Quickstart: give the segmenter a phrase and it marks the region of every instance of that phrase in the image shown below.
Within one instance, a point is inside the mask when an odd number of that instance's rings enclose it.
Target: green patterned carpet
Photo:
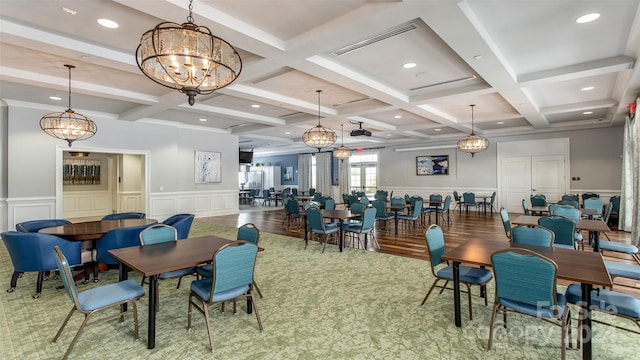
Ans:
[[[485,307],[480,297],[473,298],[474,321],[468,321],[466,302],[463,297],[463,328],[456,328],[453,323],[452,292],[433,293],[423,308],[419,305],[432,279],[428,262],[353,249],[339,253],[336,245],[328,245],[325,254],[320,253],[321,245],[313,241],[305,251],[301,239],[263,233],[260,244],[266,249],[257,256],[256,280],[265,297],[256,301],[264,326],[264,333],[259,332],[255,316],[245,312],[245,303],[240,301],[238,313],[234,316],[229,306],[224,313],[214,310],[211,323],[214,329],[215,352],[211,355],[203,315],[194,312],[194,329],[190,332],[186,330],[189,279],[185,279],[180,289],[176,289],[177,280],[162,281],[160,285],[160,311],[158,315],[156,349],[146,349],[147,325],[147,297],[143,297],[139,304],[141,341],[133,341],[133,319],[128,316],[123,323],[111,321],[92,326],[82,335],[70,358],[87,359],[197,359],[214,357],[220,359],[545,359],[560,359],[560,331],[558,327],[520,315],[509,315],[509,329],[498,328],[492,352],[485,351],[491,306]],[[18,287],[14,293],[0,292],[0,359],[58,359],[62,357],[80,324],[83,316],[75,314],[56,345],[50,342],[72,305],[63,291],[54,289],[62,282],[51,279],[44,283],[42,296],[38,299],[30,298],[35,289],[36,273],[27,273],[18,282]],[[633,359],[640,351],[640,339],[638,335],[595,324],[594,359]],[[235,239],[236,228],[195,221],[190,236],[210,234]],[[0,278],[8,288],[13,267],[4,246],[0,246]],[[117,281],[117,269],[101,273],[101,285]],[[567,352],[568,359],[580,359],[580,352],[574,349]],[[608,316],[607,320],[634,327],[633,323]],[[577,308],[572,308],[573,325],[575,334]],[[139,280],[140,276],[132,271],[129,277]],[[80,291],[96,285],[79,285]],[[493,298],[493,287],[489,291],[490,305]]]

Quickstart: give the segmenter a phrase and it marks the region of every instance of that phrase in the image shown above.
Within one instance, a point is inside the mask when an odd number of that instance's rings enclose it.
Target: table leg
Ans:
[[[121,263],[119,263],[119,281],[123,281],[128,279],[128,268],[125,264]],[[127,310],[127,303],[125,303],[121,305],[121,312],[126,312]]]
[[[461,327],[460,291],[460,285],[459,272],[460,262],[453,262],[453,272],[454,294],[454,303],[455,319],[455,323],[456,327]]]
[[[343,228],[344,219],[339,219],[339,224],[340,228],[339,233],[339,251],[342,252],[343,250],[343,235],[344,237]]]
[[[148,349],[155,349],[156,315],[157,289],[158,275],[153,276],[149,277],[149,288],[148,323]]]
[[[594,252],[599,252],[599,232],[597,231],[593,231],[593,248]]]
[[[307,220],[305,216],[304,221],[304,233],[305,249],[308,243],[308,229]]]
[[[394,214],[395,230],[395,235],[398,235],[398,211],[396,210]]]
[[[591,339],[592,335],[591,320],[591,311],[590,307],[591,299],[592,285],[587,283],[581,283],[582,295],[582,303],[581,305],[584,316],[582,320],[582,327],[578,330],[581,331],[582,347],[582,359],[592,359],[592,354]]]

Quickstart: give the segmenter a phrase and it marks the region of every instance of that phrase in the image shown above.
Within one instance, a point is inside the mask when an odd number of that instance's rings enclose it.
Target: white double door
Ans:
[[[528,203],[531,195],[544,194],[549,202],[558,201],[566,191],[566,167],[564,155],[537,155],[533,156],[524,156],[503,158],[500,163],[501,193],[502,205],[509,212],[523,213],[522,200],[525,199]]]

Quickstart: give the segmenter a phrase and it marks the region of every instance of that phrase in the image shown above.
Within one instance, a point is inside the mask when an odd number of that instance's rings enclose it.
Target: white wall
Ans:
[[[132,122],[118,120],[106,114],[93,113],[75,109],[93,120],[98,126],[98,133],[93,137],[72,145],[86,151],[109,152],[104,150],[113,149],[119,152],[148,153],[148,166],[149,172],[147,210],[149,217],[155,217],[161,220],[175,212],[186,211],[202,216],[237,213],[237,187],[238,137],[229,134],[185,127],[144,122]],[[61,147],[67,149],[64,141],[46,135],[39,127],[39,119],[48,111],[31,104],[9,102],[6,135],[0,132],[3,147],[7,147],[7,158],[2,160],[2,167],[7,167],[7,176],[1,179],[7,184],[6,204],[8,213],[2,218],[8,220],[5,228],[13,228],[15,223],[31,219],[61,216],[56,211],[56,155]],[[194,184],[194,150],[218,151],[222,153],[222,183]]]

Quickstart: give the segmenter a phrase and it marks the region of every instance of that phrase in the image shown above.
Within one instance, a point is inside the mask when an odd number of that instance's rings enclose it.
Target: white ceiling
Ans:
[[[161,21],[187,22],[188,0],[0,0],[0,99],[35,103],[61,110],[67,107],[68,73],[64,63],[77,66],[72,73],[72,107],[79,113],[103,112],[125,121],[172,121],[187,125],[217,128],[240,136],[240,148],[268,154],[311,151],[301,142],[302,133],[318,123],[317,89],[321,89],[321,123],[339,133],[344,124],[344,146],[355,148],[388,147],[399,148],[451,143],[471,132],[471,104],[475,104],[475,132],[489,138],[505,135],[616,126],[622,126],[629,105],[640,93],[640,73],[636,61],[640,55],[640,0],[565,1],[449,0],[274,0],[194,0],[193,8],[194,23],[210,27],[214,34],[230,42],[241,54],[244,68],[235,83],[210,95],[196,97],[196,105],[189,106],[185,95],[153,83],[138,70],[134,56],[141,35]],[[360,123],[374,134],[370,137],[351,137],[348,133]],[[576,24],[578,16],[597,11],[601,17],[592,23]],[[96,23],[97,18],[108,18],[121,24],[118,29],[105,29]],[[413,61],[418,66],[408,70],[401,65]],[[49,100],[50,95],[62,96],[62,101]],[[63,8],[74,10],[76,15],[65,12]],[[587,86],[595,87],[589,91],[580,90]]]

